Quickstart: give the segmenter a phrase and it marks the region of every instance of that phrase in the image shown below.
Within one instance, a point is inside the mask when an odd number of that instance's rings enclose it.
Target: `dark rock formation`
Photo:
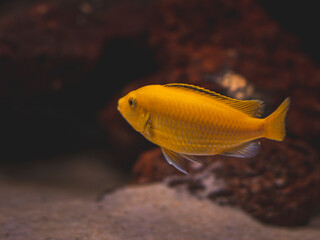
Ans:
[[[151,49],[155,49],[155,55],[159,62],[160,69],[156,74],[143,80],[144,84],[159,83],[181,82],[199,85],[230,95],[230,90],[236,83],[236,78],[232,79],[229,88],[217,81],[223,72],[231,71],[244,78],[254,90],[246,98],[259,98],[266,102],[266,115],[270,114],[288,95],[293,99],[288,115],[287,134],[292,140],[287,140],[283,143],[265,141],[263,151],[257,157],[247,160],[216,158],[222,170],[217,170],[223,178],[224,184],[209,183],[215,191],[207,196],[212,199],[220,199],[220,202],[236,204],[264,222],[289,226],[305,224],[319,199],[319,161],[317,153],[312,147],[319,148],[320,123],[319,104],[320,71],[307,55],[301,51],[295,37],[281,30],[277,23],[270,19],[255,1],[197,1],[163,0],[158,2],[150,25],[148,42]],[[166,170],[161,164],[165,164],[158,149],[142,155],[132,171],[138,182],[151,182],[171,174],[171,170]],[[187,181],[196,192],[207,192],[209,187],[198,181],[196,175],[188,176]],[[141,149],[140,137],[137,133],[135,139],[130,141],[130,148]],[[110,126],[118,125],[119,114],[113,122]],[[116,100],[109,109],[115,109]],[[184,182],[186,178],[179,178],[178,182]],[[127,87],[124,93],[132,89]],[[132,137],[131,131],[126,133]],[[226,188],[220,187],[226,184]]]
[[[319,125],[320,117],[318,106],[320,102],[318,91],[320,84],[320,71],[307,55],[299,50],[299,44],[295,37],[281,30],[277,24],[265,14],[262,8],[254,1],[198,1],[165,0],[157,2],[148,30],[148,47],[155,51],[155,55],[159,63],[159,71],[150,77],[140,80],[138,84],[131,84],[131,86],[140,86],[144,84],[160,83],[181,82],[199,85],[223,93],[228,93],[228,89],[224,89],[215,79],[228,69],[244,77],[259,92],[246,98],[254,97],[264,100],[266,104],[266,115],[270,113],[288,96],[292,96],[292,103],[288,115],[288,135],[306,140],[318,148],[318,140],[320,133]],[[106,109],[113,109],[116,113],[116,99]],[[107,111],[103,116],[103,122],[110,123]],[[117,117],[111,122],[116,124],[121,117]],[[127,87],[123,94],[134,88]],[[114,134],[110,138],[118,138]],[[113,116],[117,114],[108,113]]]
[[[112,149],[124,166],[130,167],[138,155],[151,146],[124,121],[116,109],[117,99],[125,93],[145,84],[179,82],[194,84],[240,98],[258,98],[266,102],[266,115],[272,112],[286,96],[291,96],[292,102],[287,121],[289,139],[283,143],[264,141],[262,153],[253,159],[241,160],[217,156],[201,169],[190,168],[191,175],[170,181],[171,185],[186,186],[188,190],[200,197],[205,197],[224,204],[236,204],[261,220],[270,223],[289,226],[305,224],[319,198],[319,160],[318,153],[320,138],[320,71],[307,55],[300,50],[298,40],[281,29],[254,0],[204,0],[198,1],[186,0],[159,0],[146,5],[132,1],[112,4],[107,1],[46,1],[30,4],[28,8],[15,9],[1,16],[0,31],[0,88],[1,106],[4,112],[1,121],[1,138],[7,143],[2,147],[12,155],[20,152],[24,155],[31,150],[48,152],[48,148],[56,150],[61,142],[67,150],[80,138],[76,133],[83,131],[99,135],[101,128],[105,129]],[[142,154],[133,171],[136,182],[142,183],[160,180],[177,172],[164,161],[159,149]],[[233,74],[229,85],[220,80],[227,74]],[[99,117],[100,128],[94,124]],[[231,90],[236,86],[239,91]],[[104,105],[108,106],[100,112]],[[87,134],[82,139],[87,139]]]
[[[113,72],[121,66],[112,67],[112,63],[117,60],[116,56],[123,57],[123,52],[119,51],[116,55],[111,52],[117,50],[111,40],[118,39],[133,39],[145,29],[146,14],[141,5],[137,4],[133,5],[129,3],[114,5],[102,2],[56,1],[44,1],[40,3],[35,3],[25,8],[12,10],[9,14],[3,14],[0,26],[0,62],[1,80],[0,97],[7,96],[31,95],[59,90],[72,83],[82,81],[92,74],[91,79],[97,83],[97,74],[107,76],[113,77]],[[119,82],[106,79],[104,80],[112,84],[105,91],[110,94],[113,87],[119,88]],[[104,70],[98,68],[105,63]],[[117,43],[121,46],[121,40]],[[123,67],[126,67],[123,60]],[[125,44],[121,47],[129,46]]]
[[[220,204],[229,204],[238,206],[245,210],[253,216],[264,222],[285,226],[290,226],[303,225],[308,221],[320,199],[320,189],[319,181],[320,171],[317,152],[308,145],[303,142],[287,139],[282,143],[271,141],[263,141],[262,146],[262,152],[255,157],[248,159],[243,159],[218,156],[208,158],[203,162],[207,163],[201,169],[196,169],[191,166],[189,168],[190,175],[172,176],[177,174],[172,166],[168,165],[161,153],[160,149],[155,149],[141,155],[133,170],[133,175],[137,183],[144,183],[156,181],[168,175],[167,181],[170,186],[184,189],[201,198],[207,198]]]

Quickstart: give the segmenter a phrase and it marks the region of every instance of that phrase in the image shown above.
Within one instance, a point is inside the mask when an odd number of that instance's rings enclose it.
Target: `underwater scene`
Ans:
[[[224,240],[316,240],[320,239],[320,40],[317,31],[320,20],[316,3],[291,3],[255,0],[1,0],[0,5],[0,135],[1,139],[0,176],[0,240]]]

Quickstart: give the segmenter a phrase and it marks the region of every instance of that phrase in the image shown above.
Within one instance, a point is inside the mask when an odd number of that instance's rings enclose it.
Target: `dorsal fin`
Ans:
[[[184,89],[188,91],[198,92],[200,94],[206,95],[211,97],[218,101],[222,102],[233,108],[243,112],[244,113],[252,117],[261,117],[262,114],[264,110],[264,105],[263,101],[257,100],[239,100],[224,96],[220,94],[210,90],[200,87],[192,85],[179,83],[170,83],[172,84],[167,84],[163,86],[170,87],[175,87]]]

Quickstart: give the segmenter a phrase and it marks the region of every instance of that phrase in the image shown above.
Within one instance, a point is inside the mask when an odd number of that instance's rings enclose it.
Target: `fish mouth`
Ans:
[[[118,100],[117,109],[121,114],[122,110],[121,112],[122,107],[121,107],[123,103],[124,99],[123,101],[123,98],[121,98]]]

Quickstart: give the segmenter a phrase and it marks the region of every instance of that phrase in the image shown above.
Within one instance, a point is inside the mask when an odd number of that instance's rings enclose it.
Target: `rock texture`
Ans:
[[[118,45],[118,56],[122,56],[123,51],[128,50],[128,45],[123,44],[124,49],[120,49],[123,42],[114,43],[111,39],[121,38],[134,39],[136,35],[144,29],[146,16],[141,4],[119,4],[115,6],[108,1],[48,1],[34,2],[23,8],[17,7],[2,16],[2,20],[0,24],[0,68],[2,75],[0,82],[0,96],[20,96],[32,96],[42,93],[49,93],[59,91],[67,86],[78,87],[90,74],[95,83],[87,85],[103,84],[106,80],[100,82],[99,77],[103,77],[104,73],[108,72],[109,76],[113,75],[112,71],[117,70],[120,66],[114,67],[113,62],[118,63],[113,51],[117,51]],[[114,85],[116,89],[119,85],[116,81],[110,86]],[[103,69],[100,64],[104,64]]]
[[[100,201],[76,199],[70,197],[52,197],[46,198],[36,189],[25,191],[14,190],[1,186],[0,197],[0,239],[7,240],[42,239],[63,240],[75,239],[82,240],[96,240],[100,239],[117,240],[121,239],[132,240],[140,239],[157,240],[182,239],[186,240],[203,239],[230,240],[234,239],[241,240],[254,239],[267,240],[272,239],[295,240],[301,239],[310,240],[320,239],[320,229],[308,228],[290,229],[266,226],[256,222],[241,211],[226,207],[220,207],[206,200],[200,200],[191,197],[185,193],[179,193],[160,184],[138,187],[128,187],[105,196]]]
[[[292,100],[287,119],[287,134],[290,139],[282,143],[263,142],[264,147],[260,155],[249,161],[220,158],[224,180],[230,188],[217,194],[246,210],[264,222],[288,226],[305,224],[311,215],[319,201],[320,190],[319,157],[318,153],[319,145],[319,102],[319,80],[320,72],[316,65],[299,48],[298,40],[293,36],[281,30],[278,24],[268,17],[262,8],[254,1],[197,1],[163,0],[157,2],[154,16],[152,20],[148,42],[153,49],[161,67],[155,75],[144,79],[144,84],[159,83],[181,82],[200,85],[232,96],[232,89],[241,84],[252,86],[254,90],[244,98],[257,98],[265,101],[267,107],[265,116],[271,113],[285,97],[290,96]],[[142,154],[133,170],[136,182],[146,182],[158,180],[173,173],[169,165],[166,170],[161,164],[166,164],[158,149]],[[239,77],[233,77],[227,86],[220,79],[221,73],[229,70],[246,79],[245,83],[239,81]],[[142,150],[141,135],[127,131],[131,138],[129,148]],[[110,128],[122,124],[121,115],[112,114],[104,116]],[[142,81],[127,85],[122,94],[142,85]],[[124,138],[123,132],[110,130],[114,140],[120,132]],[[115,109],[115,101],[106,109]],[[244,96],[234,93],[234,97],[240,98]],[[210,186],[203,187],[200,183],[199,189],[210,188]],[[211,183],[211,188],[216,188],[215,183]],[[216,195],[212,193],[211,198],[216,199]],[[199,181],[194,177],[193,182]]]
[[[147,4],[143,1],[49,1],[33,2],[27,7],[15,8],[0,17],[0,91],[2,115],[0,122],[1,139],[7,143],[2,148],[8,162],[17,159],[30,159],[25,155],[50,155],[62,149],[69,151],[74,147],[96,145],[96,139],[111,148],[122,164],[129,169],[140,153],[151,146],[123,120],[115,108],[118,97],[142,85],[154,83],[184,82],[199,85],[240,98],[258,97],[266,102],[266,114],[270,113],[285,97],[290,96],[293,100],[288,116],[288,135],[292,141],[281,143],[265,143],[266,148],[253,162],[224,159],[224,164],[205,169],[196,169],[194,173],[208,172],[211,177],[218,174],[225,181],[217,186],[205,177],[206,184],[189,179],[186,185],[189,190],[223,202],[237,204],[258,218],[269,223],[285,225],[300,225],[307,222],[319,198],[319,158],[315,149],[319,149],[320,123],[319,87],[320,69],[299,48],[298,40],[281,29],[254,0],[198,0],[165,0],[151,1]],[[175,173],[162,159],[158,149],[143,155],[133,170],[137,182],[150,182]],[[227,86],[221,79],[222,73],[236,73]],[[236,86],[243,86],[244,78],[246,87],[245,96],[231,90]],[[105,129],[110,141],[106,143],[100,129]],[[12,226],[26,219],[20,218],[11,219]],[[101,128],[95,124],[98,117]],[[25,215],[31,217],[32,209]],[[59,208],[45,205],[51,209]],[[48,215],[55,217],[49,210]]]
[[[282,102],[285,97],[291,96],[293,100],[288,115],[288,134],[296,138],[304,139],[318,148],[320,130],[319,105],[320,101],[318,92],[320,81],[320,71],[308,56],[300,50],[298,39],[292,35],[282,31],[278,24],[270,18],[256,1],[212,1],[208,0],[194,1],[172,0],[161,0],[156,2],[152,17],[147,28],[147,48],[153,51],[159,66],[158,70],[152,75],[129,84],[118,94],[116,98],[142,85],[155,83],[162,84],[173,82],[180,82],[200,85],[219,92],[227,93],[229,92],[214,79],[227,69],[231,70],[239,74],[249,81],[257,90],[263,90],[261,95],[248,97],[257,97],[266,102],[266,114],[270,113]],[[118,124],[121,129],[122,120],[120,115],[110,113],[110,109],[116,110],[116,100],[113,100],[101,115],[101,122],[108,130],[112,139],[118,139],[117,133],[111,129]],[[141,149],[138,135],[127,130],[127,135],[136,139],[135,147]],[[114,141],[114,145],[121,145],[123,142]],[[129,147],[133,148],[131,140]]]
[[[165,176],[173,176],[166,179],[167,183],[171,186],[186,190],[201,198],[207,198],[217,203],[222,204],[235,205],[243,209],[253,216],[262,221],[268,223],[286,226],[302,225],[307,223],[314,211],[320,199],[320,169],[318,165],[318,157],[317,152],[306,144],[295,140],[286,139],[283,143],[268,141],[262,141],[263,150],[256,157],[248,159],[242,159],[219,156],[211,157],[203,160],[204,165],[200,168],[194,165],[190,165],[188,169],[190,175],[184,175],[178,172],[172,166],[168,165],[164,158],[160,149],[154,149],[141,155],[133,170],[133,177],[137,183],[145,183],[157,181],[161,179]]]
[[[155,61],[152,56],[152,52],[145,47],[144,33],[149,11],[147,5],[136,2],[100,1],[49,0],[39,1],[26,1],[14,0],[1,2],[0,20],[0,92],[2,116],[0,120],[1,130],[1,137],[5,144],[3,148],[4,155],[11,159],[30,158],[43,158],[55,154],[99,144],[110,145],[104,141],[105,134],[97,122],[98,113],[102,107],[106,105],[113,95],[127,83],[154,71],[155,67]]]

